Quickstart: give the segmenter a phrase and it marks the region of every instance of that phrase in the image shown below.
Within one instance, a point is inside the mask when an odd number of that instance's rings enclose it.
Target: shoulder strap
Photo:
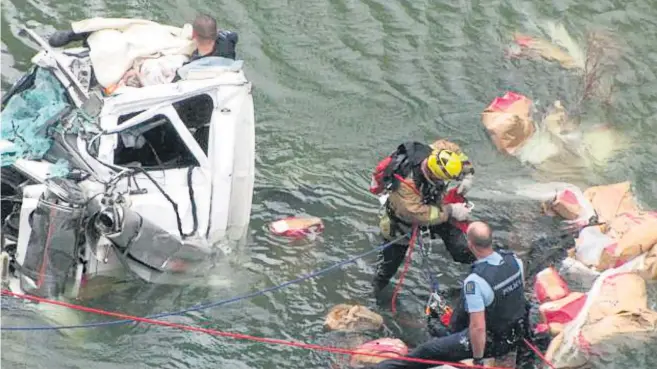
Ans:
[[[422,143],[413,141],[401,143],[391,155],[392,161],[384,172],[384,180],[391,183],[391,188],[393,191],[397,189],[399,185],[399,181],[395,178],[395,173],[405,178],[411,174],[416,166],[418,166],[431,152],[431,147]]]

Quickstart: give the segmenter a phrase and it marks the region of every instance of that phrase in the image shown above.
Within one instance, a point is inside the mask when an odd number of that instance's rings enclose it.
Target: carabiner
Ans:
[[[437,294],[434,292],[430,294],[430,295],[427,302],[425,311],[426,315],[430,315],[432,310],[435,312],[439,305],[439,303],[436,298]]]
[[[445,300],[445,299],[440,296],[439,295],[438,301],[438,305],[441,309],[444,312],[450,309]]]

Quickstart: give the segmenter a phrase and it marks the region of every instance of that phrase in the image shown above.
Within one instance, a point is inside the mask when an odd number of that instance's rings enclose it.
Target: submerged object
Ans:
[[[583,133],[581,142],[582,150],[589,159],[596,165],[603,165],[613,158],[613,156],[619,149],[629,147],[631,143],[628,137],[612,127],[610,124],[596,124]]]
[[[552,42],[542,38],[529,36],[524,34],[516,33],[514,36],[514,43],[518,46],[508,48],[509,56],[518,58],[523,56],[533,58],[541,57],[549,61],[555,61],[559,63],[566,69],[584,69],[583,64],[577,57],[570,54],[570,50],[567,50]]]
[[[272,233],[281,236],[293,238],[303,238],[310,235],[321,233],[325,228],[321,219],[317,217],[289,217],[270,223],[269,228]]]
[[[147,280],[152,279],[151,275],[160,272],[184,272],[196,264],[201,263],[204,259],[212,254],[212,250],[205,248],[200,244],[187,242],[164,230],[151,221],[132,210],[124,204],[113,204],[100,211],[93,219],[96,230],[113,243],[119,252],[118,256],[126,263],[131,266],[131,270]]]
[[[408,347],[404,342],[398,339],[390,338],[383,338],[367,342],[355,348],[354,351],[359,353],[368,354],[382,354],[389,355],[391,358],[404,356],[408,354]],[[353,354],[349,365],[356,366],[378,363],[388,358],[376,356],[363,355]]]
[[[536,176],[545,177],[540,181],[552,181],[557,179],[562,182],[565,178],[582,178],[587,171],[606,164],[613,154],[628,146],[627,141],[619,132],[606,125],[589,128],[568,115],[566,109],[558,99],[548,108],[545,116],[539,122],[532,119],[533,102],[528,98],[515,92],[506,92],[504,96],[495,98],[482,112],[482,124],[499,152],[516,158],[524,164],[528,164],[534,167]],[[603,145],[597,139],[603,139]]]
[[[251,86],[242,69],[243,62],[222,58],[206,58],[186,64],[178,82],[156,78],[141,87],[122,86],[106,96],[104,86],[119,79],[145,57],[153,62],[149,67],[138,70],[170,75],[164,58],[188,59],[191,51],[182,46],[194,44],[183,29],[137,19],[93,18],[72,24],[73,32],[59,33],[49,44],[32,30],[24,28],[20,34],[30,38],[39,48],[30,68],[2,98],[2,139],[0,145],[2,172],[2,249],[9,257],[9,266],[3,269],[8,288],[15,292],[32,294],[56,299],[61,296],[77,298],[86,282],[95,278],[125,280],[134,275],[150,283],[176,283],[187,272],[208,261],[221,243],[241,240],[246,234],[250,216],[255,170],[255,120]],[[130,50],[128,54],[114,55],[116,47],[98,40],[103,34]],[[83,41],[82,47],[62,48],[72,41]],[[179,41],[177,45],[167,43],[171,38]]]
[[[518,33],[513,34],[514,42],[507,51],[507,56],[514,58],[526,57],[529,58],[542,58],[549,61],[557,61],[564,69],[586,70],[586,52],[583,49],[569,33],[563,24],[547,21],[542,26],[544,33],[549,39]]]
[[[379,330],[383,325],[383,318],[378,314],[373,312],[365,307],[360,305],[338,304],[329,311],[325,319],[324,326],[330,330],[350,331],[359,330]]]

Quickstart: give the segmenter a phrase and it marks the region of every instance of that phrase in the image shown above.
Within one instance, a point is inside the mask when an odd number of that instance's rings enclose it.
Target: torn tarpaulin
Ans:
[[[2,129],[1,133],[2,139],[10,141],[14,144],[12,148],[2,154],[2,166],[11,165],[17,158],[32,159],[41,159],[52,146],[52,140],[46,129],[58,129],[58,121],[62,114],[70,105],[67,99],[64,88],[54,75],[46,69],[37,68],[33,75],[33,80],[26,89],[20,90],[14,95],[10,97],[2,112]]]
[[[69,162],[63,159],[59,159],[50,169],[48,176],[49,178],[64,177],[70,172],[70,169]]]

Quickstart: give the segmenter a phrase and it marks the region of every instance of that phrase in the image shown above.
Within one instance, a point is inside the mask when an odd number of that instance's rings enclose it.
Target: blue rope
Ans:
[[[320,270],[308,274],[287,282],[245,295],[235,297],[228,299],[201,305],[193,306],[185,310],[148,316],[146,318],[154,319],[185,314],[185,313],[199,311],[235,302],[266,294],[266,293],[281,289],[321,275],[355,261],[375,252],[380,251],[389,247],[404,238],[408,237],[408,235],[404,235],[390,242],[384,244],[346,260],[342,261]],[[67,329],[90,328],[130,323],[134,321],[126,319],[106,322],[101,322],[64,326],[46,326],[24,327],[0,327],[0,330],[15,331],[33,331],[54,330]]]

